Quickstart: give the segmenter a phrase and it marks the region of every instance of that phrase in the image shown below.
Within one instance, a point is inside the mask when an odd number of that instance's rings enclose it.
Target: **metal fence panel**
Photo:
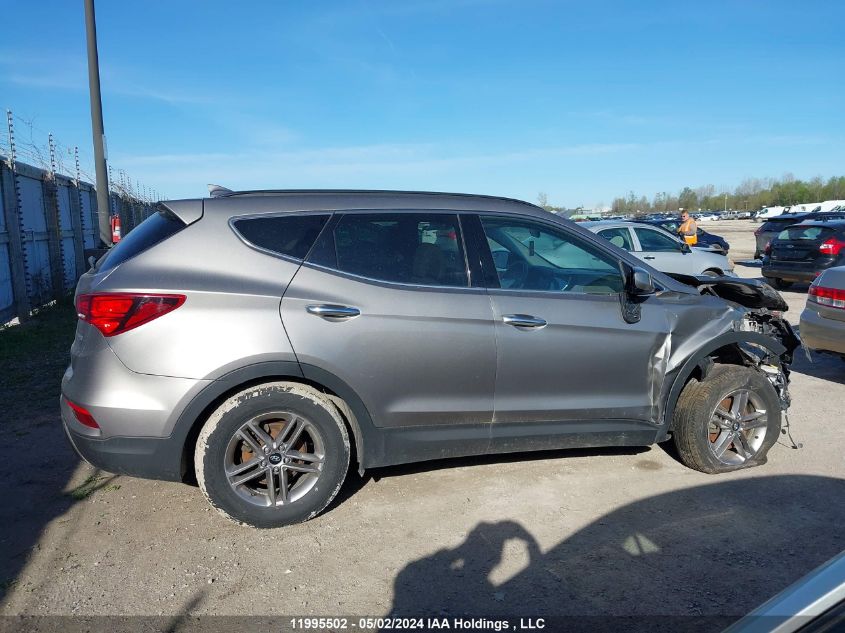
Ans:
[[[72,289],[87,267],[84,249],[97,249],[100,244],[95,189],[90,183],[82,182],[19,162],[12,165],[8,159],[0,155],[0,325],[16,317],[27,318],[32,307],[38,307]],[[112,195],[112,208],[121,215],[123,236],[154,211],[152,203],[130,198],[130,194],[120,191]],[[53,276],[61,283],[54,286]]]
[[[18,183],[20,194],[24,249],[27,264],[26,275],[28,283],[28,292],[33,305],[40,305],[50,301],[52,285],[51,267],[42,180],[19,174]]]

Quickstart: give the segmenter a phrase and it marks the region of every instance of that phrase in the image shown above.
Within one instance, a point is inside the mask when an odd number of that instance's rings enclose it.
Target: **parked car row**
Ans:
[[[818,212],[823,213],[834,211],[845,211],[845,200],[826,200],[828,201],[809,203],[803,203],[786,206],[777,206],[765,207],[758,212],[757,217],[765,220],[785,214],[814,213]]]
[[[717,251],[727,254],[730,247],[728,242],[720,236],[710,233],[698,226],[697,233],[697,240],[696,247]],[[681,222],[676,216],[668,219],[661,219],[643,220],[644,223],[651,224],[662,228],[672,234],[676,235]]]

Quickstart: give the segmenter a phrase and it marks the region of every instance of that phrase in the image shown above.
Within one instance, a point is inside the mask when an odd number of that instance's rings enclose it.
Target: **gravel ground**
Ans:
[[[29,400],[17,387],[0,454],[0,614],[9,615],[338,615],[557,616],[575,614],[715,616],[683,621],[702,630],[717,630],[729,618],[746,612],[845,547],[845,495],[842,406],[845,401],[845,363],[836,358],[815,357],[812,364],[799,354],[793,373],[791,423],[801,450],[792,449],[784,436],[772,450],[765,466],[728,475],[709,476],[684,468],[665,447],[558,452],[454,460],[382,469],[350,478],[327,513],[303,525],[265,532],[236,526],[209,509],[196,487],[114,476],[78,462],[61,437],[56,404]],[[703,225],[729,239],[739,275],[756,278],[760,268],[740,264],[753,254],[753,222],[737,221]],[[790,305],[789,319],[796,324],[806,297],[806,286],[783,293]]]

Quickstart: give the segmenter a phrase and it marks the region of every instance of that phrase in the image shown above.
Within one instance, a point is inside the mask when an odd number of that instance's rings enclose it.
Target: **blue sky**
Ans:
[[[407,188],[489,193],[533,200],[544,190],[552,204],[595,206],[632,190],[646,195],[709,183],[732,187],[746,177],[838,175],[845,173],[845,35],[845,2],[724,2],[579,2],[472,0],[309,2],[98,1],[97,8],[105,122],[111,165],[171,197],[203,196],[210,181],[234,188]],[[64,145],[80,144],[86,161],[91,153],[82,1],[47,0],[40,2],[5,2],[0,13],[5,26],[0,43],[0,105],[35,123],[35,142],[51,130]]]

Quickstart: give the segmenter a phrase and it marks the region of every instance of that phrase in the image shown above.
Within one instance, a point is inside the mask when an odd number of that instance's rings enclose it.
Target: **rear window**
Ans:
[[[114,268],[128,259],[158,244],[171,236],[187,225],[168,209],[161,209],[139,224],[117,243],[106,255],[97,268],[100,272]]]
[[[301,260],[305,258],[330,215],[308,214],[310,215],[277,216],[241,219],[233,222],[234,228],[245,240],[253,245],[271,252]]]
[[[812,226],[804,226],[796,225],[787,228],[778,234],[777,239],[782,240],[805,240],[814,241],[833,233],[831,229],[827,227],[811,225]]]

